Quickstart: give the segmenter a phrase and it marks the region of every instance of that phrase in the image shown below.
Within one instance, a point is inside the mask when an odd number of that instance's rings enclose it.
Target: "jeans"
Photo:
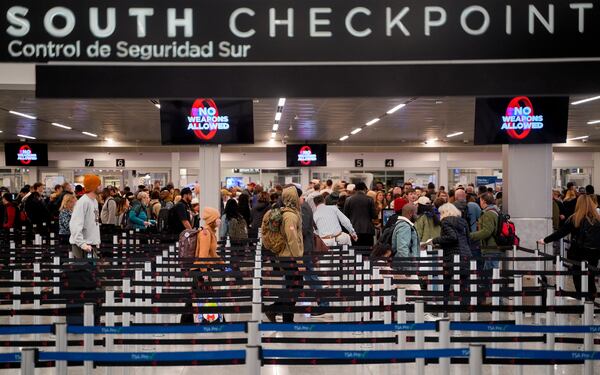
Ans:
[[[300,281],[299,285],[286,285],[285,289],[289,290],[298,289],[302,289],[302,284],[303,277],[290,274],[298,270],[296,263],[290,263],[278,268],[281,269],[279,270],[289,273],[285,275],[284,279],[288,282]],[[294,312],[288,313],[282,313],[283,323],[294,323]],[[271,306],[276,306],[280,307],[285,306],[291,308],[293,308],[296,304],[295,300],[292,299],[292,301],[287,302],[276,302]]]

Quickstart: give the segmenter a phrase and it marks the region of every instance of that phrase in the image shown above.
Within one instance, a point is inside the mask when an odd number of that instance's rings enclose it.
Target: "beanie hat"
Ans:
[[[93,174],[89,174],[84,176],[84,178],[83,185],[86,193],[95,192],[97,188],[101,185],[101,181],[99,177]]]
[[[205,222],[208,225],[214,223],[220,216],[219,211],[213,208],[209,207],[205,207],[202,211],[202,218]]]
[[[402,210],[404,206],[408,203],[405,199],[401,198],[398,198],[394,200],[394,211],[397,213],[401,213]]]

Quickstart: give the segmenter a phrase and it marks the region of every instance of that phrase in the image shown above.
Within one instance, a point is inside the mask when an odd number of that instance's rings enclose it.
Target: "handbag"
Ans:
[[[314,244],[313,249],[314,252],[324,253],[329,251],[330,249],[329,248],[319,236],[315,234],[313,234],[313,240]]]

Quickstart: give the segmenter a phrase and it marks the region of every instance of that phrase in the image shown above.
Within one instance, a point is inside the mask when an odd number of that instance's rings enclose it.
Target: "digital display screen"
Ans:
[[[236,187],[243,188],[245,188],[245,185],[242,177],[227,177],[226,180],[226,188],[229,189]]]
[[[387,225],[388,220],[396,213],[395,210],[391,209],[383,209],[382,212],[382,218],[383,226]]]
[[[28,167],[43,166],[48,166],[48,148],[47,144],[27,143],[6,143],[4,148],[5,154],[5,165],[8,166]]]
[[[160,101],[161,137],[163,145],[225,144],[254,144],[253,104],[252,100],[224,100],[203,98],[192,100]]]
[[[569,97],[537,97],[518,96],[502,98],[476,98],[474,141],[475,145],[504,144],[542,144],[565,143],[567,135],[569,103]]]
[[[298,144],[296,145],[287,145],[286,151],[287,167],[322,167],[327,166],[327,144]]]

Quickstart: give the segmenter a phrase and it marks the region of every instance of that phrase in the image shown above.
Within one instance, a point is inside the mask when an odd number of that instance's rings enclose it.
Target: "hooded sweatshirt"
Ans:
[[[283,210],[283,220],[282,224],[284,228],[284,233],[286,240],[286,247],[283,252],[278,255],[281,257],[302,257],[304,253],[304,249],[302,233],[302,221],[299,210],[299,199],[296,187],[289,187],[284,189],[282,194]]]

